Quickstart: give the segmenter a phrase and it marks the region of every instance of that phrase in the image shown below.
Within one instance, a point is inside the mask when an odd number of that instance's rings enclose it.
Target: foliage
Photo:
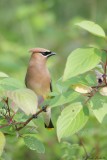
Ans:
[[[58,119],[57,124],[57,133],[59,141],[60,141],[61,138],[70,136],[75,133],[82,128],[83,128],[83,127],[87,121],[89,117],[89,115],[88,110],[86,106],[84,106],[84,109],[80,102],[76,102],[78,103],[74,103],[69,106],[68,106],[64,109],[63,110],[61,113],[61,115]]]
[[[5,137],[3,133],[1,131],[0,134],[0,155],[1,157],[5,144]]]
[[[41,141],[38,140],[35,136],[27,135],[23,137],[25,138],[24,139],[25,145],[26,145],[32,150],[37,150],[38,153],[44,153],[45,152],[45,148]]]
[[[106,149],[107,145],[106,139],[107,137],[106,125],[107,127],[106,104],[106,87],[99,87],[96,94],[88,100],[89,93],[95,91],[94,87],[103,80],[102,74],[104,74],[104,67],[102,62],[106,63],[106,42],[105,44],[107,29],[107,4],[106,0],[101,1],[99,0],[92,0],[88,1],[84,0],[70,0],[66,1],[56,0],[22,0],[1,0],[0,3],[0,69],[2,76],[0,79],[0,94],[2,96],[4,90],[9,93],[19,90],[25,90],[24,81],[27,66],[30,55],[28,51],[30,48],[39,47],[47,48],[57,53],[55,57],[49,59],[47,64],[51,73],[54,92],[50,94],[54,98],[43,103],[50,103],[50,107],[52,107],[52,120],[56,129],[49,131],[44,128],[42,113],[38,115],[38,118],[31,120],[24,128],[17,131],[14,124],[9,124],[11,125],[0,129],[0,131],[5,134],[6,144],[0,159],[5,160],[25,160],[26,158],[33,160],[44,160],[66,159],[71,160],[72,159],[78,160],[87,158],[83,147],[85,147],[87,152],[90,156],[90,159],[106,159],[107,155]],[[64,110],[72,104],[80,102],[84,109],[84,106],[88,107],[89,113],[88,120],[86,124],[78,133],[70,135],[69,137],[62,137],[59,144],[57,137],[56,136],[57,121]],[[63,81],[64,78],[65,66],[67,66],[67,58],[72,53],[79,49],[90,49],[94,50],[95,49],[103,55],[101,63],[94,68],[86,72],[73,77],[69,74],[70,79]],[[9,108],[10,106],[11,115],[17,124],[18,129],[19,128],[23,127],[24,123],[33,115],[27,115],[21,110],[20,106],[18,106],[8,97]],[[31,150],[25,145],[24,138],[24,134],[32,136],[45,146],[45,152],[40,154],[35,150]],[[0,97],[0,126],[7,124],[7,120],[2,115],[6,115],[7,105],[8,104],[3,101],[1,96]],[[99,24],[105,29],[102,31],[102,29],[96,25]],[[99,28],[99,33],[95,26]],[[5,96],[3,100],[8,100]],[[85,62],[80,65],[82,67]],[[82,23],[82,25],[75,26]],[[15,111],[17,114],[13,115]],[[76,68],[74,72],[76,72]]]
[[[79,23],[76,24],[79,26],[84,29],[85,29],[91,33],[97,36],[101,37],[106,38],[106,36],[104,30],[98,25],[93,22],[87,21],[83,21]]]
[[[95,67],[101,60],[101,52],[98,50],[94,48],[80,48],[76,50],[71,53],[69,57],[68,55],[68,58],[65,69],[63,79],[65,80],[69,79],[78,75],[86,72],[94,68],[95,68]]]
[[[93,47],[86,47],[84,48],[79,48],[73,51],[68,57],[65,68],[63,76],[58,80],[56,84],[57,92],[50,93],[53,98],[43,102],[42,106],[47,104],[51,107],[58,108],[63,106],[61,113],[57,119],[57,135],[59,141],[64,140],[74,134],[77,134],[86,124],[89,119],[91,115],[90,110],[93,114],[103,126],[107,113],[106,104],[107,106],[106,98],[107,94],[106,93],[107,80],[106,78],[107,56],[106,57],[107,51],[102,49],[97,49]],[[39,153],[45,153],[45,148],[42,142],[33,134],[39,134],[31,129],[29,133],[29,127],[36,129],[35,121],[34,119],[38,117],[38,115],[44,111],[44,107],[37,111],[37,98],[36,94],[32,91],[26,88],[19,82],[13,78],[8,77],[6,73],[0,72],[0,94],[1,100],[0,105],[0,109],[1,113],[0,118],[0,124],[2,141],[1,146],[1,155],[5,144],[5,139],[3,133],[16,137],[17,134],[18,139],[22,139],[27,147],[32,150],[36,150]],[[87,27],[87,21],[79,22],[79,26],[91,32],[91,25],[95,23],[89,21]],[[98,25],[93,25],[92,35],[100,36],[96,32],[97,28],[101,30],[100,37],[104,30]],[[87,152],[80,137],[80,143],[83,147],[84,151],[85,152],[81,154],[87,158],[91,156]],[[98,71],[97,67],[100,63],[100,68],[104,73]],[[94,84],[93,86],[91,76],[94,76]]]

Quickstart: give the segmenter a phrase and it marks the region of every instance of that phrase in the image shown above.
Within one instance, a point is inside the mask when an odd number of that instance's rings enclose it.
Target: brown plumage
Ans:
[[[51,82],[50,74],[46,65],[47,58],[55,54],[55,53],[49,51],[49,50],[41,48],[33,48],[35,49],[31,49],[30,52],[32,52],[31,58],[30,59],[29,64],[26,75],[25,82],[26,86],[32,90],[39,96],[44,97],[42,98],[46,99],[50,91],[52,91]],[[46,113],[44,113],[45,117],[44,115],[45,127],[48,128],[53,128],[53,125],[51,119],[51,109],[48,107],[46,111]]]

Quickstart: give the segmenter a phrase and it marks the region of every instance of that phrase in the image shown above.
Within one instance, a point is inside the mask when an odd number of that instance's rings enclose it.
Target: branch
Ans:
[[[3,98],[3,100],[7,105],[8,108],[7,109],[9,115],[8,116],[8,120],[7,120],[7,116],[5,116],[5,119],[9,122],[8,123],[1,126],[0,125],[0,129],[11,125],[15,125],[16,130],[18,131],[25,127],[32,119],[37,118],[38,115],[42,112],[46,112],[46,110],[47,106],[46,106],[41,109],[36,113],[29,118],[24,122],[17,122],[13,120],[11,119],[13,119],[10,114],[10,110],[8,102],[8,97],[7,100],[4,100]],[[17,127],[17,125],[23,125],[21,127]]]
[[[107,59],[106,57],[106,61],[104,65],[104,72],[103,79],[105,84],[107,84],[106,77],[106,71],[107,63]]]
[[[12,122],[12,121],[8,123],[1,126],[0,125],[0,129],[6,127],[10,126],[11,125],[23,124],[25,122],[14,122],[16,121]]]
[[[107,57],[106,55],[106,60],[104,64],[104,68],[103,66],[104,71],[103,80],[106,85],[107,85],[106,77],[106,73],[107,63]],[[107,50],[106,49],[102,49],[102,51],[104,51],[107,55]]]
[[[99,85],[90,87],[93,89],[96,88],[97,89],[103,87],[107,87],[107,83],[106,85]]]
[[[0,129],[11,125],[12,124],[6,123],[8,124],[5,124],[1,126],[0,125]]]
[[[88,154],[85,146],[82,139],[78,134],[77,132],[76,134],[79,140],[80,145],[82,146],[85,154],[85,159],[83,160],[87,160],[89,158],[89,154]]]
[[[7,96],[7,99],[5,101],[7,105],[7,107],[9,118],[11,116],[10,113],[9,100]]]
[[[33,115],[28,119],[24,122],[20,123],[22,122],[19,123],[24,125],[16,129],[18,131],[24,128],[32,119],[37,118],[38,115],[42,112],[46,111],[47,106],[44,107],[37,112],[37,113]]]

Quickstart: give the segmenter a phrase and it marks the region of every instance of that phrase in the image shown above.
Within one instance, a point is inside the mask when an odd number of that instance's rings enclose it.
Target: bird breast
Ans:
[[[48,69],[44,66],[34,66],[36,67],[32,66],[29,66],[27,73],[26,78],[27,87],[33,90],[36,94],[41,96],[46,97],[50,91],[50,80],[51,82],[50,78],[50,75]]]

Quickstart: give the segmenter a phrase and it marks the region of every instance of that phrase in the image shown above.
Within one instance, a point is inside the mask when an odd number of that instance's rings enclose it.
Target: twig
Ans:
[[[8,96],[6,101],[5,99],[6,105],[7,103],[7,107],[9,118],[10,116],[10,112],[9,101]]]
[[[99,85],[90,87],[93,88],[91,89],[96,88],[97,89],[103,87],[107,87],[107,83],[106,85]]]
[[[89,97],[84,103],[85,106],[87,103],[92,97]]]
[[[40,109],[37,113],[32,116],[27,120],[24,122],[23,121],[23,126],[20,127],[16,129],[18,131],[24,128],[32,119],[37,118],[38,115],[42,112],[46,110],[47,106],[43,107],[45,108]],[[21,123],[20,122],[20,124],[21,124]]]
[[[0,129],[11,125],[11,122],[10,124],[8,123],[6,124],[5,124],[1,126],[0,125]]]
[[[86,149],[82,139],[81,136],[80,138],[77,132],[76,134],[79,140],[81,146],[82,146],[85,153],[85,159],[83,160],[87,160],[89,157],[89,156]]]
[[[24,122],[10,122],[8,123],[1,126],[0,125],[0,129],[8,126],[13,125],[22,124]]]
[[[32,119],[37,118],[37,117],[41,112],[46,111],[47,106],[43,107],[45,108],[40,109],[37,113],[33,115],[28,119],[24,122],[21,122],[9,121],[10,122],[1,126],[0,125],[0,129],[11,125],[15,125],[17,131],[18,131],[24,128]],[[18,127],[16,126],[19,125],[24,125],[20,127]]]
[[[90,88],[94,89],[92,91],[85,102],[84,101],[84,105],[88,103],[87,102],[98,92],[98,88],[101,86],[94,86]]]
[[[107,85],[106,77],[106,73],[107,63],[107,55],[106,57],[106,62],[104,64],[104,73],[103,80],[106,85]],[[102,51],[103,51],[107,54],[107,50],[106,49],[102,49]]]
[[[104,65],[104,74],[103,79],[105,84],[107,85],[106,76],[106,71],[107,63],[107,59],[106,57],[106,61]]]

